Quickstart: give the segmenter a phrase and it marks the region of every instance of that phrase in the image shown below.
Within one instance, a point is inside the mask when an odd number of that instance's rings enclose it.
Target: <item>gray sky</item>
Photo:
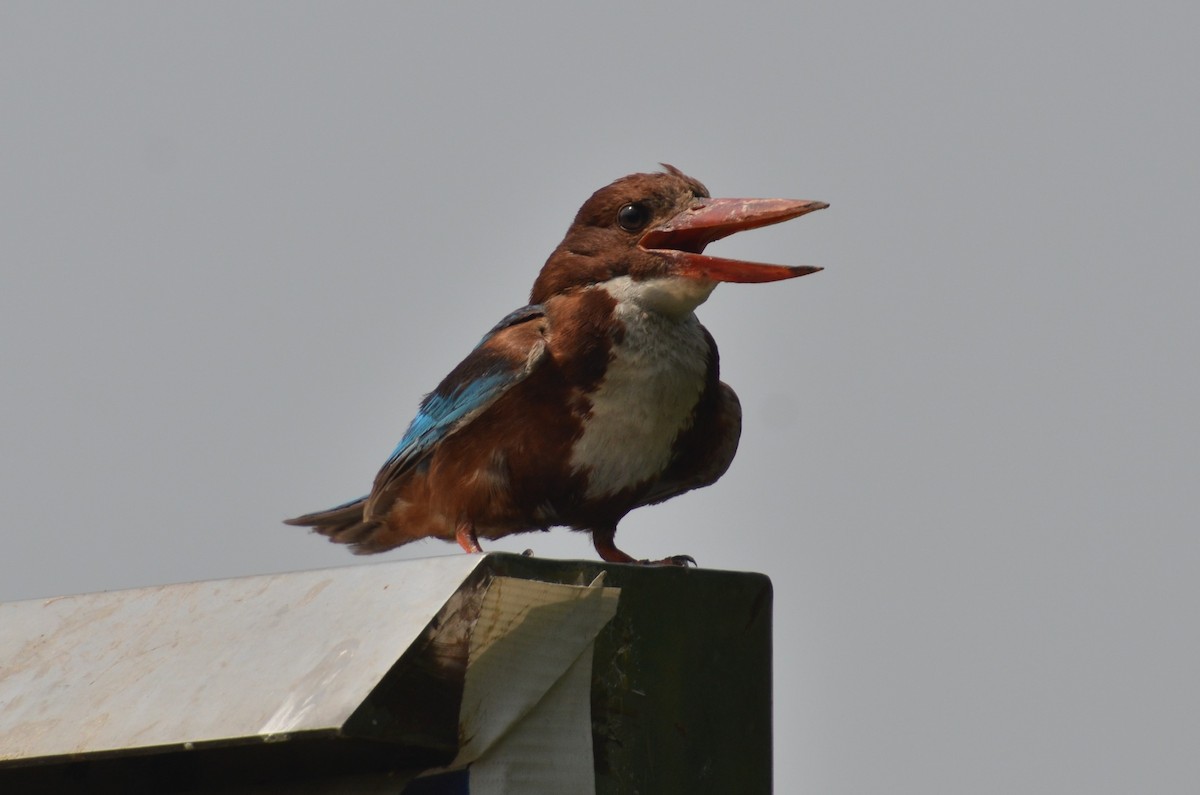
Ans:
[[[0,499],[7,529],[0,564],[0,600],[355,563],[347,551],[278,521],[363,494],[424,395],[504,313],[524,303],[533,278],[585,197],[615,177],[670,161],[721,194],[825,199],[831,210],[720,242],[711,250],[740,258],[827,266],[824,273],[780,285],[724,285],[698,313],[720,343],[724,377],[741,395],[746,424],[737,461],[718,485],[627,517],[617,541],[635,556],[692,553],[703,566],[764,571],[775,581],[778,792],[1191,793],[1200,779],[1200,510],[1200,312],[1200,110],[1196,4],[1048,3],[595,4],[505,3],[465,12],[449,4],[5,4],[0,11]],[[594,556],[585,537],[561,530],[488,546],[549,556]],[[456,547],[425,541],[391,558],[452,554]]]

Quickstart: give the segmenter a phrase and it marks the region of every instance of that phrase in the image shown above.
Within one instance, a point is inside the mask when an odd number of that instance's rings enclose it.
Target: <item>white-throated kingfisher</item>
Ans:
[[[503,318],[424,400],[407,431],[375,479],[369,496],[286,522],[309,527],[358,553],[379,552],[427,537],[455,540],[468,552],[481,552],[479,541],[561,525],[591,533],[595,550],[605,562],[637,562],[614,544],[617,523],[630,511],[716,482],[732,463],[741,431],[741,408],[734,391],[720,380],[717,345],[693,312],[721,282],[769,282],[811,274],[821,268],[761,264],[703,255],[704,246],[733,233],[777,223],[826,207],[823,202],[785,199],[712,199],[704,185],[668,165],[663,173],[638,173],[619,179],[590,196],[531,288],[530,304]],[[657,562],[683,565],[689,557],[674,556]]]

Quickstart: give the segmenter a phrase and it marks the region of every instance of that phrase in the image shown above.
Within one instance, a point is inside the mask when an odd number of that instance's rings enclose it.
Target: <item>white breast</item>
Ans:
[[[665,314],[657,310],[664,292],[663,282],[635,282],[623,276],[601,286],[619,301],[615,312],[626,328],[623,339],[614,349],[604,379],[591,397],[591,411],[581,437],[572,450],[571,465],[576,470],[585,470],[588,476],[587,497],[604,497],[645,482],[661,473],[670,461],[672,446],[679,433],[690,425],[692,413],[705,385],[708,346],[704,333],[692,309],[711,293],[712,285],[699,284],[686,299],[686,308],[678,302],[678,290],[670,291],[675,302],[671,308],[685,311]]]

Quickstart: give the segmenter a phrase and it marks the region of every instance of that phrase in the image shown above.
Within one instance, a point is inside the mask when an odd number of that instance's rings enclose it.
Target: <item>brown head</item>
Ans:
[[[530,303],[542,303],[553,296],[627,276],[636,283],[662,279],[672,283],[694,283],[706,295],[718,281],[759,282],[792,278],[821,270],[811,266],[778,266],[705,256],[702,252],[707,244],[737,232],[781,222],[828,206],[823,202],[783,199],[712,199],[703,184],[667,164],[663,173],[640,173],[626,176],[595,192],[582,206],[565,237],[544,265],[531,291]]]

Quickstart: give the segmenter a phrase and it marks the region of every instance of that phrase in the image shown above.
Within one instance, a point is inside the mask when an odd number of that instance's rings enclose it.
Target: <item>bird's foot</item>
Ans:
[[[462,522],[456,528],[456,540],[462,549],[469,553],[483,553],[479,544],[474,524],[470,522]]]
[[[595,549],[603,560],[610,563],[632,564],[652,566],[664,566],[685,567],[697,565],[694,559],[687,555],[680,555],[672,556],[659,560],[637,560],[615,546],[614,539],[615,527],[601,527],[592,530],[592,538]]]
[[[677,555],[667,557],[663,559],[654,561],[648,560],[643,560],[637,562],[642,565],[659,566],[690,567],[699,567],[694,558],[689,555]]]

